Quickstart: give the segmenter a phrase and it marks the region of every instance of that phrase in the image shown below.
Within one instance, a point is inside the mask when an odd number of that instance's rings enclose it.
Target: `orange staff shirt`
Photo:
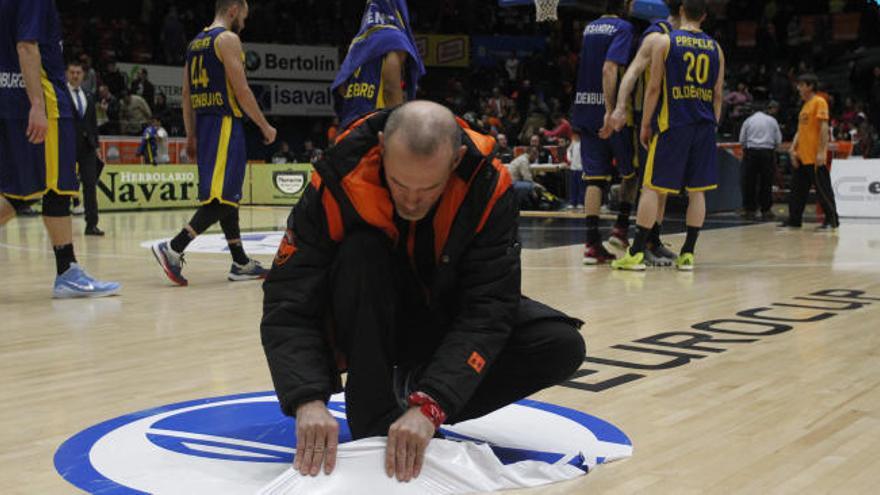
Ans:
[[[805,103],[799,115],[798,135],[797,146],[795,151],[799,161],[803,164],[816,164],[816,159],[819,152],[822,122],[829,120],[829,111],[827,101],[818,95],[814,95],[809,101]]]

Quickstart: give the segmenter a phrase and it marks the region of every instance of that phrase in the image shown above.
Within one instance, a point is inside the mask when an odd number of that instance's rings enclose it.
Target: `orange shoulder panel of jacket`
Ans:
[[[370,113],[369,113],[358,119],[347,128],[344,132],[340,134],[336,137],[335,144],[337,144],[347,137],[350,133],[361,125],[367,120],[379,111],[375,111]]]
[[[471,129],[469,123],[462,118],[458,116],[455,116],[455,119],[459,126],[464,129],[467,130]]]
[[[342,219],[341,211],[338,203],[330,191],[325,189],[322,194],[321,200],[324,210],[330,236],[333,241],[337,242],[341,242],[344,237],[344,226]],[[322,179],[316,170],[312,172],[312,185],[319,191],[322,184]]]
[[[380,147],[377,145],[370,149],[361,159],[356,168],[342,179],[342,186],[360,217],[373,226],[380,229],[394,242],[398,241],[399,233],[393,221],[394,208],[389,191],[381,184],[380,171],[382,160]]]
[[[481,154],[488,156],[494,149],[496,142],[495,138],[491,137],[491,136],[479,133],[468,128],[465,128],[464,130],[477,147]]]
[[[499,174],[495,189],[487,205],[477,229],[477,233],[482,231],[495,205],[500,198],[512,185],[512,181],[509,173],[506,167],[502,164],[500,160],[496,158],[492,162],[493,167],[497,170]]]
[[[450,179],[444,192],[441,201],[438,206],[433,220],[434,232],[434,244],[435,260],[439,261],[444,247],[448,239],[452,224],[463,201],[466,196],[470,185],[457,175],[453,174]]]

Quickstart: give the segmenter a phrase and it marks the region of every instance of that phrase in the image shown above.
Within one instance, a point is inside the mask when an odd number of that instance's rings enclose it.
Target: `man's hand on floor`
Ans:
[[[399,482],[407,482],[419,476],[423,463],[426,449],[435,432],[435,428],[432,422],[422,413],[418,407],[412,407],[389,428],[386,455],[386,472],[389,477],[396,476]]]
[[[303,475],[317,476],[323,463],[325,474],[330,474],[335,467],[338,441],[339,424],[329,412],[325,404],[321,401],[312,401],[300,405],[297,409],[296,416],[296,426],[297,446],[294,464],[294,468]]]

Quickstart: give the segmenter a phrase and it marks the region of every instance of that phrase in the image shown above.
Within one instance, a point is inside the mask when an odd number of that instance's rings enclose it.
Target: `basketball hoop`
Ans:
[[[558,20],[557,11],[559,0],[534,0],[536,8],[536,22],[549,22]]]

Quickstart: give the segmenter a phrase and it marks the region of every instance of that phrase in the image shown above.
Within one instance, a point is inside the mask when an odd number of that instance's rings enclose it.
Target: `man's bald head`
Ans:
[[[444,106],[428,101],[415,101],[403,105],[392,112],[387,121],[384,132],[386,143],[403,144],[411,154],[425,157],[434,155],[444,147],[449,151],[441,151],[453,155],[462,145],[461,129],[456,121],[452,112]]]
[[[386,181],[399,216],[404,219],[414,221],[424,218],[439,200],[451,176],[460,163],[467,150],[462,144],[462,132],[452,113],[443,106],[425,101],[415,101],[404,105],[393,111],[387,120],[385,128],[378,136],[383,158]]]

